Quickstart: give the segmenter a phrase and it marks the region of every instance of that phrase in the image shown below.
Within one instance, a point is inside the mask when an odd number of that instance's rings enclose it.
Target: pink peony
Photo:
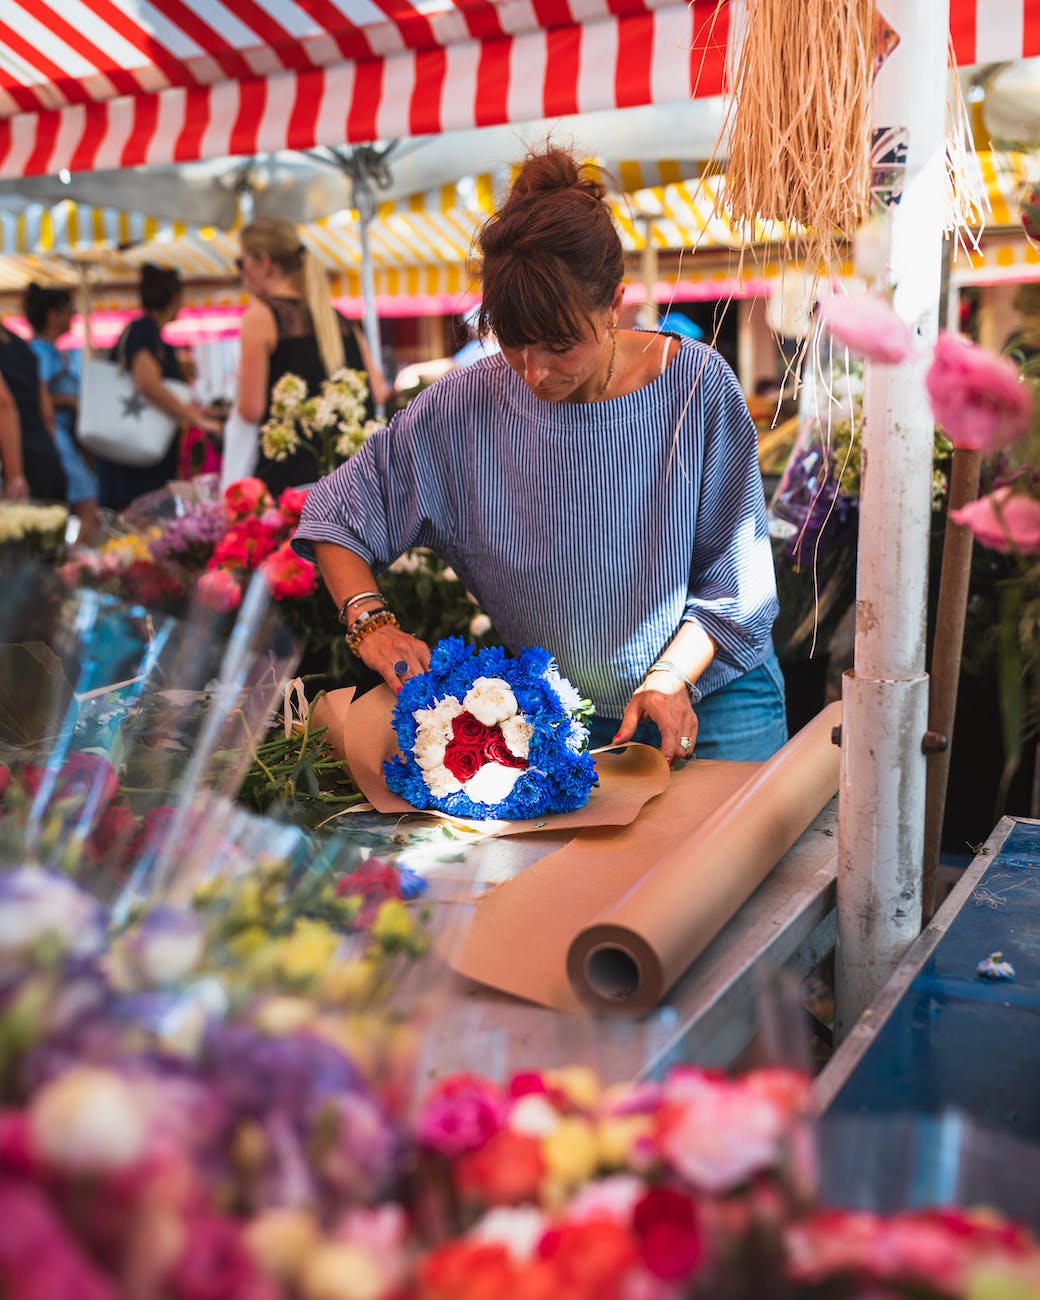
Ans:
[[[969,529],[981,545],[1005,553],[1016,550],[1025,554],[1040,554],[1040,500],[1024,494],[1014,494],[1010,487],[1003,487],[986,496],[950,512],[950,518],[956,523]]]
[[[926,378],[926,387],[934,416],[956,447],[990,453],[1011,444],[1028,428],[1032,413],[1031,388],[1021,381],[1017,367],[1009,359],[996,356],[958,336],[946,332],[940,334]]]
[[[913,336],[908,326],[898,315],[887,300],[879,296],[868,294],[852,297],[836,294],[822,300],[819,305],[819,315],[823,326],[836,342],[868,360],[885,364],[897,364],[909,359],[913,350]]]
[[[313,564],[297,555],[293,550],[290,542],[285,542],[260,565],[275,600],[298,599],[309,595],[317,589],[317,570]]]
[[[212,569],[223,567],[255,568],[277,548],[277,532],[263,523],[259,518],[247,517],[234,524],[217,544],[208,565]]]
[[[222,569],[215,569],[206,572],[199,577],[196,588],[200,600],[209,607],[219,612],[229,612],[241,604],[242,594],[238,583],[229,571]]]
[[[287,523],[295,525],[301,517],[304,505],[309,494],[309,489],[303,488],[289,487],[282,492],[278,499],[278,507]]]
[[[248,477],[233,482],[225,489],[224,498],[228,511],[234,519],[257,513],[273,503],[267,488],[263,481],[255,477]]]

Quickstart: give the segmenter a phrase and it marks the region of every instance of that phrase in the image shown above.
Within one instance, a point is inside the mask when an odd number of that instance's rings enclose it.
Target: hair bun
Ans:
[[[540,153],[530,153],[524,161],[510,191],[510,199],[524,198],[532,194],[568,190],[574,190],[596,201],[602,200],[606,194],[606,187],[597,176],[592,164],[580,164],[572,153],[560,147],[550,146]]]

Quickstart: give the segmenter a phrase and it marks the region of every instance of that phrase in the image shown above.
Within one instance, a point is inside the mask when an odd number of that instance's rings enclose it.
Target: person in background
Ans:
[[[30,344],[36,356],[42,381],[47,387],[54,414],[54,429],[58,452],[67,478],[67,499],[72,511],[80,520],[79,540],[89,545],[96,540],[99,521],[97,478],[76,441],[75,429],[80,381],[78,355],[69,349],[59,350],[56,341],[69,331],[73,313],[72,294],[66,289],[29,283],[24,294],[24,312],[33,334]]]
[[[272,389],[281,377],[291,372],[305,380],[309,395],[316,395],[326,379],[345,366],[366,372],[369,386],[369,414],[390,395],[381,370],[375,365],[361,332],[335,311],[331,303],[327,273],[302,243],[296,225],[278,218],[261,218],[246,225],[240,232],[240,268],[243,285],[253,297],[242,318],[240,337],[240,362],[236,408],[241,421],[259,426],[268,419]],[[281,462],[265,457],[257,444],[252,471],[242,461],[238,467],[261,478],[276,497],[284,488],[314,482],[317,460],[303,445]]]
[[[481,335],[493,331],[502,352],[453,371],[426,388],[308,496],[293,546],[317,562],[358,656],[391,687],[429,666],[430,648],[396,624],[373,578],[413,545],[428,546],[450,565],[493,622],[509,651],[540,645],[555,655],[562,672],[594,705],[592,745],[635,739],[659,746],[668,762],[691,756],[763,760],[786,740],[783,681],[770,636],[778,605],[754,427],[734,374],[719,353],[700,342],[670,334],[620,328],[625,258],[600,177],[563,150],[551,147],[527,158],[507,199],[482,229]]]
[[[41,500],[66,502],[67,483],[53,432],[53,413],[48,392],[41,379],[36,356],[27,342],[0,324],[0,430],[0,444],[4,452],[4,495],[10,498],[32,497]],[[16,445],[20,451],[21,467],[14,449]]]
[[[146,264],[141,269],[139,292],[143,313],[128,324],[109,353],[111,359],[128,368],[138,391],[148,401],[175,419],[183,429],[193,425],[218,436],[222,426],[197,403],[183,401],[164,381],[184,379],[175,349],[164,341],[161,331],[176,318],[183,303],[183,288],[177,270]],[[96,458],[100,505],[121,511],[138,496],[161,488],[178,476],[179,439],[175,436],[166,455],[156,465],[140,467],[122,465],[101,456]]]

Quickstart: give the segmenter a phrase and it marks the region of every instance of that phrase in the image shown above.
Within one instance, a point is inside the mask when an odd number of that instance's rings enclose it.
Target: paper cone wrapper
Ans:
[[[631,823],[647,802],[665,790],[669,780],[669,768],[659,751],[644,745],[632,744],[619,753],[597,753],[595,760],[599,781],[585,807],[568,813],[551,814],[534,819],[509,821],[466,821],[456,818],[448,818],[489,836],[611,825],[619,826]],[[339,701],[346,692],[334,691],[319,702],[321,725],[328,725],[330,741],[366,799],[381,814],[423,813],[387,787],[382,764],[400,752],[391,716],[397,697],[383,684],[355,700]],[[432,810],[431,815],[442,817],[446,815]]]
[[[673,772],[667,789],[644,808],[635,822],[617,830],[583,830],[567,845],[496,888],[475,906],[473,921],[458,951],[443,955],[461,974],[522,998],[570,1012],[584,1006],[606,1014],[642,1014],[655,1006],[820,812],[837,790],[840,754],[830,735],[842,716],[840,703],[830,706],[765,763],[694,760]]]

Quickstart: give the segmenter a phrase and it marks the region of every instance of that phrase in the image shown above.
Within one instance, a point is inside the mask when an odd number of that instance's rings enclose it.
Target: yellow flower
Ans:
[[[596,1106],[600,1096],[600,1085],[595,1072],[586,1067],[572,1066],[546,1072],[544,1077],[548,1086],[561,1089],[573,1105],[582,1109],[591,1109]]]
[[[318,992],[320,997],[327,1001],[354,1004],[362,1003],[370,997],[375,988],[376,970],[372,962],[365,959],[351,959],[332,962],[322,976]]]
[[[387,900],[381,904],[371,927],[371,934],[385,947],[391,949],[409,947],[414,937],[414,926],[409,910],[405,904],[398,900]]]
[[[263,1003],[257,1015],[257,1026],[263,1032],[275,1035],[291,1033],[308,1024],[314,1016],[315,1009],[312,1003],[305,998],[285,997],[271,997]]]
[[[300,1291],[305,1300],[379,1300],[387,1291],[387,1278],[377,1259],[360,1245],[336,1242],[324,1242],[312,1252],[304,1265],[300,1281]]]
[[[283,971],[290,980],[313,979],[319,978],[329,965],[340,940],[339,936],[324,923],[310,920],[297,920],[292,933],[280,943],[280,958]]]
[[[262,926],[252,925],[236,933],[228,942],[228,947],[235,956],[243,960],[254,957],[262,951],[270,941],[268,933]]]
[[[609,1169],[628,1166],[633,1148],[639,1138],[650,1133],[652,1129],[651,1117],[644,1115],[621,1116],[601,1119],[596,1128],[599,1164]]]
[[[262,1211],[249,1222],[244,1235],[249,1253],[263,1271],[281,1283],[290,1285],[294,1283],[305,1261],[314,1250],[320,1238],[319,1230],[312,1215],[304,1209],[288,1207],[276,1207]]]
[[[543,1141],[542,1152],[550,1179],[568,1186],[577,1186],[589,1180],[597,1168],[599,1154],[595,1131],[586,1120],[575,1117],[565,1117]]]

